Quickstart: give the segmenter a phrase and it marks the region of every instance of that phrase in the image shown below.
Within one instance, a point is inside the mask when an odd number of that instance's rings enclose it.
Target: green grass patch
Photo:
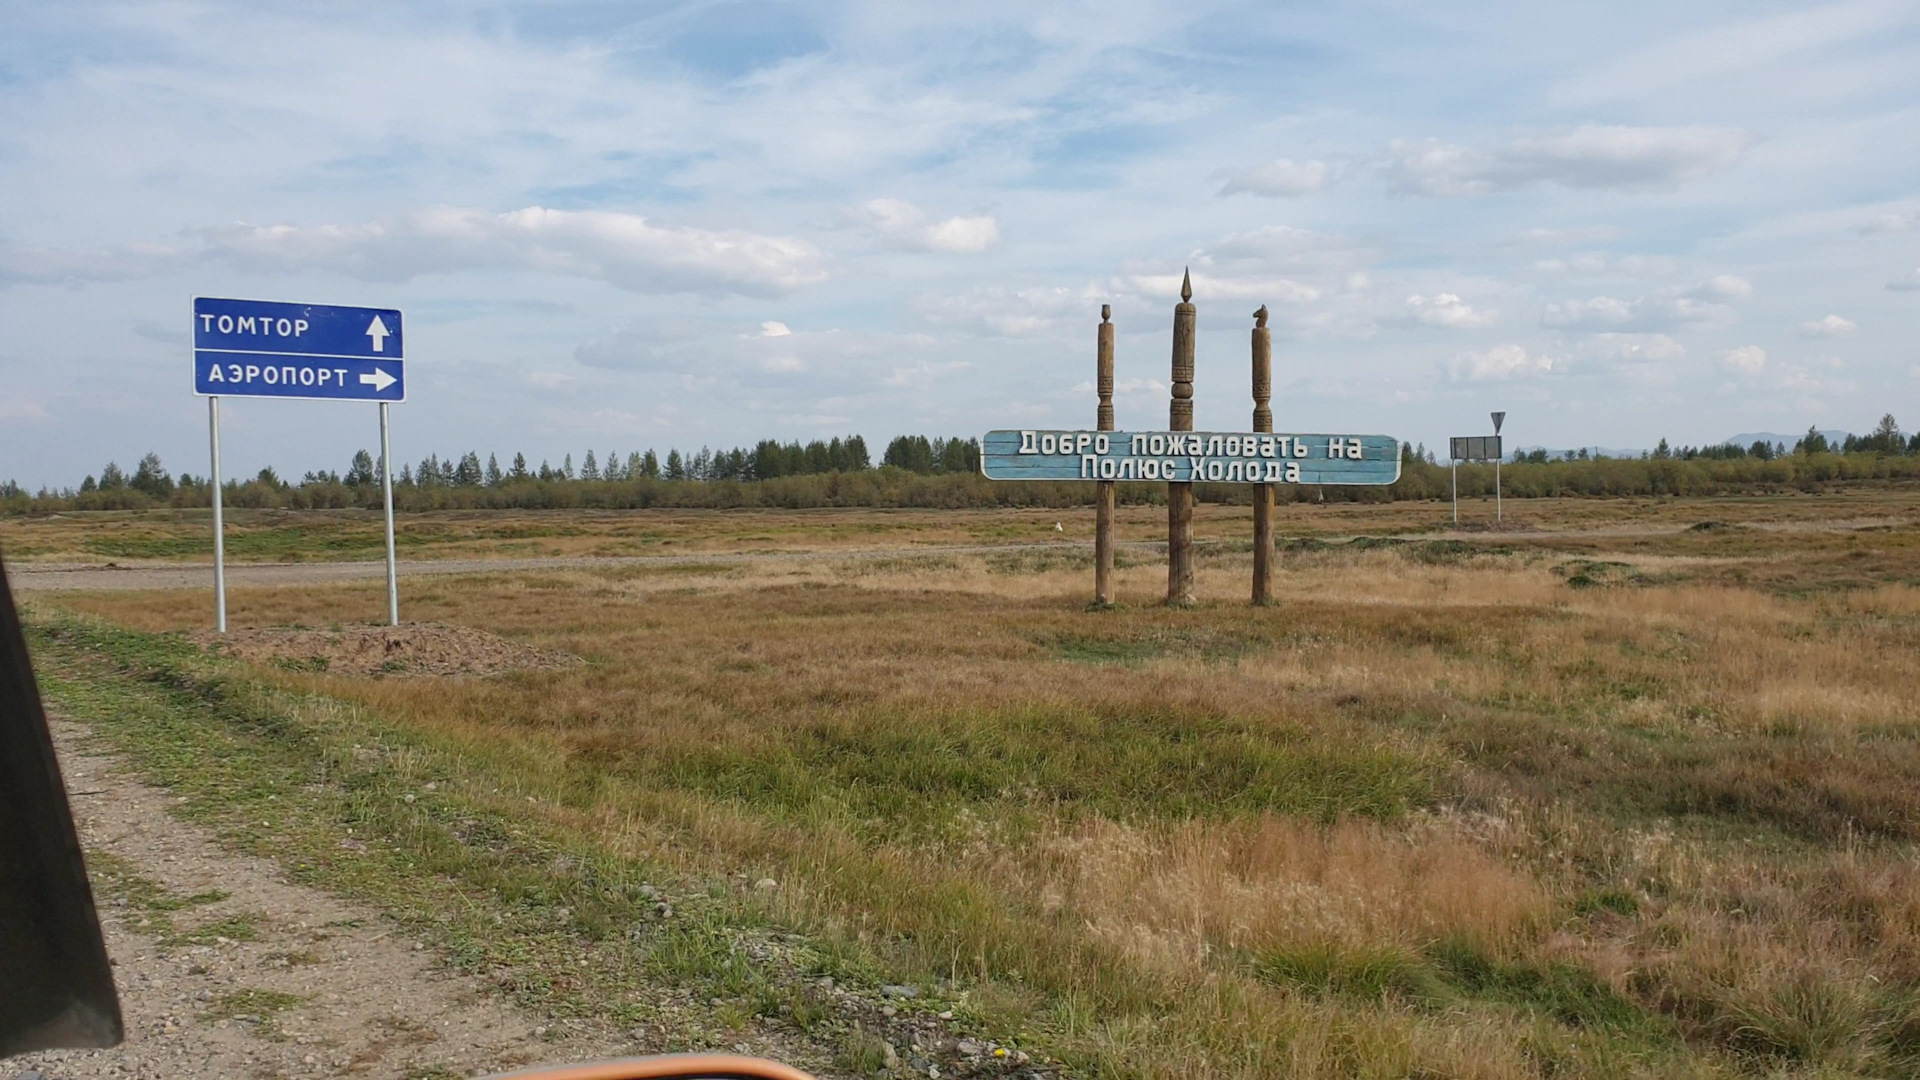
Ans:
[[[1034,706],[972,713],[942,711],[906,716],[894,711],[859,712],[842,722],[821,722],[740,742],[594,749],[635,785],[697,791],[767,813],[807,821],[833,820],[874,839],[905,839],[941,829],[964,810],[973,815],[1036,810],[1174,819],[1272,812],[1330,820],[1349,814],[1388,820],[1433,802],[1438,766],[1384,743],[1322,741],[1269,723],[1175,709],[1139,710]]]

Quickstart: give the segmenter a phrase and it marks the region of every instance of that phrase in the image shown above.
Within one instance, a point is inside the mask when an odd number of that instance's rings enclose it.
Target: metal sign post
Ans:
[[[227,630],[227,618],[225,592],[222,505],[218,397],[209,395],[210,454],[211,462],[211,502],[214,539],[216,623],[218,633],[224,634]]]
[[[380,462],[385,523],[385,546],[387,565],[388,604],[390,625],[399,626],[397,595],[397,567],[395,547],[389,421],[389,403],[384,401],[379,404],[381,457]]]
[[[1459,521],[1457,473],[1458,463],[1463,461],[1484,463],[1490,461],[1496,465],[1496,498],[1498,506],[1498,475],[1499,461],[1503,454],[1502,437],[1497,435],[1489,436],[1451,437],[1449,441],[1450,468],[1452,473],[1453,520],[1456,525]],[[1505,414],[1494,414],[1501,417]]]
[[[398,626],[397,579],[393,523],[388,404],[406,400],[402,316],[399,310],[200,297],[194,300],[194,392],[209,398],[217,629],[226,633],[223,527],[219,455],[218,404],[219,396],[374,401],[380,405],[381,456],[390,622]]]
[[[1502,454],[1495,457],[1496,475],[1496,523],[1503,522],[1503,511],[1501,497],[1501,483],[1500,474]],[[1493,411],[1491,415],[1495,436],[1499,436],[1506,413],[1502,411]]]

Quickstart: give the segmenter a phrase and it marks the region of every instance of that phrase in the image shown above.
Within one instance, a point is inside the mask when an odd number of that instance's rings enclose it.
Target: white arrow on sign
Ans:
[[[372,340],[372,351],[377,352],[383,352],[384,341],[390,332],[385,328],[383,320],[376,315],[371,321],[366,333]],[[362,376],[362,381],[370,381],[366,376]]]
[[[377,392],[383,392],[398,380],[376,366],[371,374],[360,374],[359,383],[373,385]],[[375,342],[376,351],[380,345],[380,340],[376,337]]]

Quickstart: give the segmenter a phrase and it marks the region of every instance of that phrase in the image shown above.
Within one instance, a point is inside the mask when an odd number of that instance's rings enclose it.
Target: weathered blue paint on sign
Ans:
[[[1378,435],[1278,434],[1197,432],[1109,432],[1029,429],[990,431],[982,441],[982,473],[994,480],[1145,480],[1152,481],[1355,485],[1392,484],[1400,475],[1400,443],[1395,437]]]
[[[395,402],[405,400],[405,384],[402,318],[398,310],[202,297],[194,300],[195,392],[204,395],[341,399]]]

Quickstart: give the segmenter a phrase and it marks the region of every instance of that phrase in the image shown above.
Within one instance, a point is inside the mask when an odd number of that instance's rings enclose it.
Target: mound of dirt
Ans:
[[[354,675],[395,676],[485,675],[514,670],[565,668],[581,662],[569,654],[539,650],[472,627],[424,623],[398,626],[351,626],[332,629],[281,627],[233,630],[224,636],[208,632],[193,635],[198,643],[213,652],[253,663],[265,663],[298,670]]]

